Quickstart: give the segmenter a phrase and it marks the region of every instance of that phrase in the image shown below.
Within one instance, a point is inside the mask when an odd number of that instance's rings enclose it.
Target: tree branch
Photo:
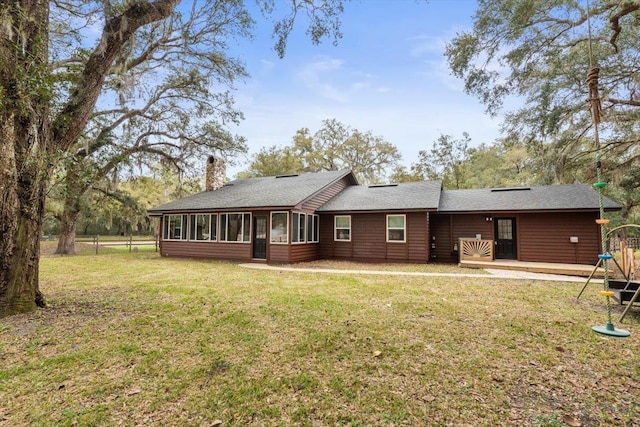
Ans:
[[[105,25],[100,43],[92,52],[67,102],[57,116],[51,128],[53,145],[52,149],[66,151],[79,137],[92,114],[97,100],[102,90],[103,83],[115,59],[123,47],[140,27],[169,17],[180,0],[158,0],[153,2],[135,2],[125,9],[123,13],[107,20]]]

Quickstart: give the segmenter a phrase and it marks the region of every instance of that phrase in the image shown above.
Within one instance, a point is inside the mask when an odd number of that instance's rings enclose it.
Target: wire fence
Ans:
[[[616,237],[611,237],[609,241],[609,251],[616,252],[620,250],[620,243],[625,242],[628,248],[632,248],[635,250],[640,248],[640,237],[628,237],[624,238]]]
[[[130,236],[124,240],[117,240],[107,239],[101,240],[99,234],[93,237],[92,243],[95,247],[95,253],[98,254],[100,248],[124,246],[127,247],[129,252],[137,252],[139,246],[155,246],[156,253],[159,249],[159,237],[155,236],[154,240],[133,240],[132,236]]]

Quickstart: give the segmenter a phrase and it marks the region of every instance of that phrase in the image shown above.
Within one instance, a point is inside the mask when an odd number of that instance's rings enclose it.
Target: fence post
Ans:
[[[133,252],[132,251],[132,236],[130,233],[129,238],[129,253]]]
[[[158,252],[159,240],[159,234],[156,234],[155,237],[155,252]]]
[[[95,242],[95,249],[96,255],[98,254],[99,242],[99,235],[96,235],[94,240]]]

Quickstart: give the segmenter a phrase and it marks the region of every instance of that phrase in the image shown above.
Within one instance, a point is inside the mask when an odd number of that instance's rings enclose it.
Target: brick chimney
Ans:
[[[224,186],[226,175],[226,167],[224,161],[221,159],[213,156],[209,156],[207,161],[206,170],[205,183],[205,187],[206,191],[213,191],[221,188]]]

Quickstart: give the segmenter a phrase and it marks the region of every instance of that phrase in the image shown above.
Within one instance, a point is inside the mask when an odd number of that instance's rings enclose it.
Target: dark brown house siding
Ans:
[[[407,216],[407,232],[408,260],[412,262],[427,262],[429,259],[430,250],[429,237],[429,213],[409,213]]]
[[[291,257],[291,262],[298,262],[311,261],[319,258],[319,243],[305,243],[303,244],[292,244],[290,249]]]
[[[343,178],[317,193],[310,198],[301,205],[301,209],[307,212],[313,212],[321,206],[330,200],[338,194],[348,186],[350,185],[349,177],[343,177]]]
[[[268,244],[268,262],[277,263],[290,263],[289,250],[289,244]]]
[[[591,264],[597,263],[597,256],[600,251],[599,229],[594,220],[599,216],[595,213],[541,213],[521,214],[517,216],[518,254],[518,259],[522,261]],[[570,237],[578,237],[578,243],[570,243]]]
[[[460,238],[475,238],[476,234],[480,234],[482,239],[493,240],[494,236],[493,221],[487,221],[489,215],[471,214],[465,214],[463,215],[453,215],[453,231],[452,235],[454,244],[457,243]]]
[[[359,261],[380,262],[427,262],[429,258],[428,235],[428,214],[424,212],[407,213],[406,228],[406,242],[386,242],[386,213],[361,213],[351,214],[351,242],[334,241],[334,214],[320,215],[320,234],[319,257],[330,259],[347,259]]]
[[[164,256],[193,258],[218,259],[244,261],[250,261],[252,254],[252,245],[249,243],[230,243],[185,241],[163,240],[161,248],[161,255]]]
[[[598,226],[594,223],[598,215],[594,212],[558,213],[520,213],[472,214],[431,214],[431,234],[435,237],[434,262],[458,262],[457,254],[451,253],[459,238],[473,238],[480,233],[483,240],[495,240],[494,221],[485,221],[489,217],[506,217],[515,218],[516,230],[517,259],[521,261],[590,264],[597,262],[597,255],[600,251]],[[578,237],[578,243],[570,243],[570,237]]]
[[[431,214],[431,236],[436,236],[431,242],[436,246],[432,254],[436,256],[431,259],[435,262],[458,262],[457,244],[460,238],[475,238],[478,233],[483,240],[494,240],[493,222],[486,220],[491,215],[477,214]]]
[[[457,262],[457,259],[453,253],[452,233],[451,222],[451,215],[443,214],[435,214],[431,213],[429,218],[431,239],[431,245],[435,247],[431,248],[432,262],[439,262],[450,263]]]

